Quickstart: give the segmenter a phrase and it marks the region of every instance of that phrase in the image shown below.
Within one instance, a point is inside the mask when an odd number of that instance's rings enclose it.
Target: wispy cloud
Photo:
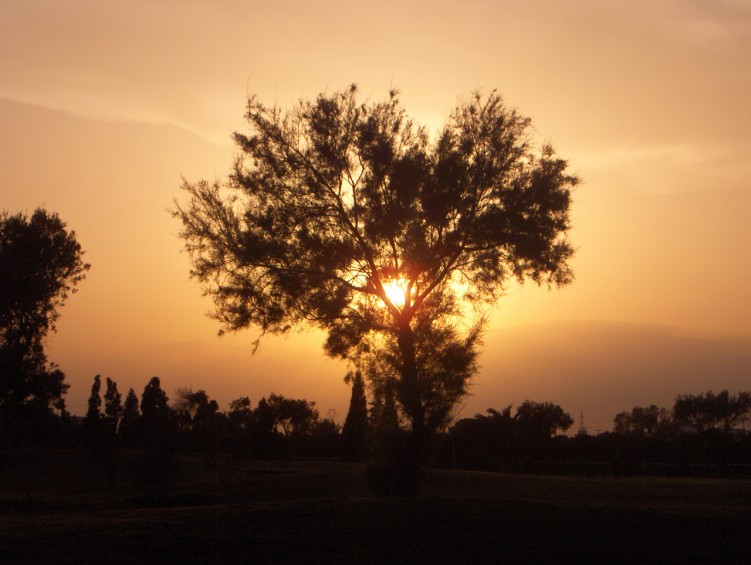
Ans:
[[[650,146],[616,146],[603,151],[580,155],[576,162],[586,176],[606,176],[610,178],[610,182],[642,192],[654,193],[693,192],[708,192],[751,188],[751,144],[742,145],[713,146],[693,144],[674,144]]]

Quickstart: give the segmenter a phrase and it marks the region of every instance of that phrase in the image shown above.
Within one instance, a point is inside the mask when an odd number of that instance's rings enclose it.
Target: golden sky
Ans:
[[[595,429],[608,429],[616,412],[651,403],[670,406],[678,393],[751,387],[751,0],[622,0],[407,2],[128,0],[2,0],[0,8],[0,208],[13,212],[43,206],[58,213],[78,235],[93,269],[63,310],[57,333],[49,341],[48,356],[63,368],[71,385],[67,401],[74,412],[83,413],[93,375],[99,373],[140,394],[151,375],[160,376],[169,395],[178,387],[203,388],[224,407],[233,398],[249,394],[253,402],[272,392],[315,400],[324,416],[332,408],[343,422],[350,391],[341,380],[347,368],[324,357],[318,332],[265,340],[256,356],[250,355],[253,331],[217,338],[215,323],[203,316],[211,306],[188,276],[189,263],[167,210],[180,192],[181,177],[212,180],[227,174],[234,152],[229,133],[241,128],[247,93],[284,105],[356,82],[365,96],[380,99],[397,86],[407,112],[436,130],[460,97],[476,89],[499,89],[508,103],[530,117],[540,141],[551,141],[583,180],[573,206],[576,282],[562,291],[512,286],[491,317],[479,373],[461,416],[531,400],[556,402]]]

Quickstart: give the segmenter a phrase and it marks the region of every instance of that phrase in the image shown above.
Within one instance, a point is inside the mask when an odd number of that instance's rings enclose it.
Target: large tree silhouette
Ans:
[[[49,332],[54,330],[61,308],[70,294],[76,291],[77,284],[82,281],[89,266],[82,261],[83,252],[73,231],[68,231],[64,222],[55,214],[37,208],[30,217],[22,212],[12,216],[5,212],[0,213],[0,413],[5,427],[13,420],[28,418],[40,419],[55,409],[64,412],[63,395],[68,387],[64,382],[64,374],[54,366],[48,365],[44,349],[44,341]]]
[[[355,87],[300,103],[288,110],[266,106],[251,96],[246,115],[250,132],[233,135],[241,151],[228,182],[184,182],[190,201],[176,204],[175,214],[182,222],[181,235],[192,258],[193,274],[217,305],[214,314],[226,331],[255,326],[263,333],[285,333],[304,324],[328,331],[324,349],[331,356],[349,359],[377,379],[369,385],[392,391],[409,432],[410,464],[419,466],[432,433],[447,422],[452,407],[464,392],[473,373],[483,315],[471,315],[499,299],[509,278],[563,286],[573,279],[568,264],[573,249],[565,237],[569,226],[570,189],[578,182],[548,144],[536,150],[528,139],[530,120],[504,105],[499,93],[476,94],[458,105],[434,140],[406,115],[394,90],[384,102],[359,101]]]

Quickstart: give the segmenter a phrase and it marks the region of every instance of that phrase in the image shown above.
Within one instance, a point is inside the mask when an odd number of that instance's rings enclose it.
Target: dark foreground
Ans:
[[[0,462],[0,549],[2,562],[154,562],[360,563],[577,562],[742,563],[751,555],[751,480],[709,479],[536,477],[450,471],[427,471],[421,497],[396,499],[367,498],[359,467],[338,462],[219,463],[197,458],[178,458],[168,489],[155,499],[152,480],[137,453],[120,453],[116,475],[88,461],[86,452],[47,452],[7,453]]]

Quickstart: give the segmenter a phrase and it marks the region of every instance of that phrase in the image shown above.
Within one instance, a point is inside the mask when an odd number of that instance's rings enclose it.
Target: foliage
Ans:
[[[573,423],[573,418],[559,406],[550,402],[536,402],[527,400],[521,404],[518,408],[514,419],[516,427],[525,435],[549,438],[556,434],[558,430],[563,432],[570,428]]]
[[[102,401],[100,393],[101,387],[101,375],[95,375],[92,385],[90,396],[87,402],[87,412],[85,418],[86,425],[90,428],[94,429],[98,424],[102,416],[101,409]]]
[[[194,391],[190,388],[186,389],[181,388],[176,391],[176,398],[171,409],[176,413],[181,424],[189,428],[195,425],[199,425],[213,416],[219,411],[219,407],[216,401],[210,400],[208,394],[203,390]]]
[[[378,398],[389,380],[402,417],[411,431],[409,451],[419,466],[431,435],[447,423],[453,406],[464,393],[476,367],[475,361],[484,317],[469,312],[464,305],[481,306],[495,303],[510,278],[565,286],[573,278],[567,262],[574,251],[568,241],[570,194],[578,179],[566,172],[567,165],[547,144],[537,152],[528,141],[529,119],[506,107],[496,91],[485,97],[478,93],[458,105],[434,140],[407,117],[394,90],[384,102],[359,102],[355,85],[347,90],[301,102],[288,111],[264,105],[251,96],[246,116],[250,132],[233,136],[241,151],[228,182],[183,184],[191,200],[174,208],[193,264],[192,274],[214,301],[223,331],[255,326],[263,333],[285,333],[301,325],[317,326],[328,332],[324,350],[331,356],[349,359],[363,371]]]
[[[367,451],[367,440],[369,425],[368,419],[367,404],[364,381],[360,371],[348,373],[346,380],[350,382],[352,387],[351,396],[349,407],[342,431],[342,440],[344,453],[349,459],[356,460],[363,459]]]
[[[315,407],[315,403],[300,399],[290,399],[283,396],[272,393],[266,401],[270,411],[273,415],[275,427],[279,428],[286,437],[312,434],[315,430],[319,419],[319,414]]]
[[[614,433],[619,434],[625,434],[632,433],[640,435],[645,435],[650,437],[667,430],[671,428],[673,422],[671,414],[667,409],[659,407],[653,404],[647,407],[636,406],[629,412],[622,412],[617,414],[614,418]]]
[[[726,389],[715,395],[712,391],[696,395],[686,394],[677,396],[673,409],[673,414],[676,420],[684,422],[692,426],[700,433],[709,430],[719,429],[727,433],[735,426],[743,423],[751,417],[751,393],[746,391],[740,392],[736,395],[730,395]]]
[[[119,432],[123,445],[127,447],[133,447],[135,446],[139,430],[139,423],[140,417],[139,402],[134,390],[130,387],[124,401]]]
[[[117,431],[122,415],[122,399],[121,395],[118,391],[116,382],[108,377],[106,380],[106,391],[104,395],[104,414],[113,430]]]
[[[161,387],[161,383],[159,377],[154,376],[145,387],[141,399],[141,411],[142,417],[145,422],[158,422],[168,420],[170,416],[170,412],[168,404],[168,398],[165,392]]]
[[[0,213],[0,325],[0,411],[8,418],[17,417],[25,411],[52,410],[64,411],[63,395],[69,386],[63,382],[64,374],[55,365],[48,366],[42,343],[49,332],[54,331],[59,312],[69,295],[75,292],[77,284],[83,280],[90,266],[82,261],[83,252],[76,239],[75,232],[66,230],[66,225],[59,217],[40,208],[31,215]]]
[[[450,431],[450,436],[454,450],[458,449],[460,458],[468,462],[469,467],[499,469],[507,468],[512,462],[537,458],[548,458],[551,445],[551,438],[559,431],[566,431],[573,423],[573,418],[558,405],[548,402],[536,402],[527,400],[517,407],[516,413],[512,416],[511,404],[500,411],[492,408],[487,409],[486,414],[476,414],[474,418],[468,418],[457,421]]]

